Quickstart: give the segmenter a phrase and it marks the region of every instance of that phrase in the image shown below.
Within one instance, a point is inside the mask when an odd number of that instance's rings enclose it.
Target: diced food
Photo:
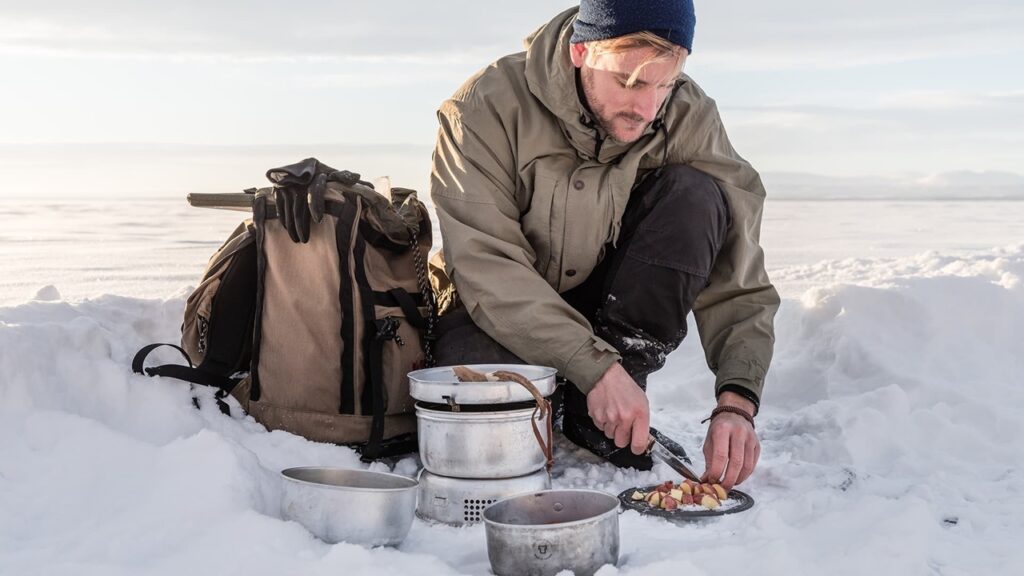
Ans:
[[[661,492],[655,490],[650,493],[646,500],[648,504],[654,507],[659,507],[662,499]]]
[[[665,510],[676,510],[681,507],[692,506],[701,506],[706,509],[713,510],[719,508],[723,501],[728,500],[728,493],[720,484],[700,483],[686,480],[676,486],[670,480],[656,486],[648,492],[636,490],[631,494],[631,501],[645,501],[649,506]]]
[[[728,498],[727,493],[721,485],[717,484],[712,484],[712,488],[714,489],[719,500],[724,500]]]

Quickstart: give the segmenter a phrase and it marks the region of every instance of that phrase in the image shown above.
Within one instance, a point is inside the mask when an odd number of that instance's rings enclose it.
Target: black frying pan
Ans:
[[[737,490],[731,490],[728,494],[729,499],[738,499],[740,503],[717,509],[689,510],[677,509],[672,511],[655,507],[642,500],[634,501],[630,498],[634,491],[649,492],[654,490],[658,485],[653,485],[648,487],[630,488],[618,494],[618,498],[624,510],[634,510],[644,515],[654,516],[681,522],[742,512],[754,506],[754,500],[747,494]]]

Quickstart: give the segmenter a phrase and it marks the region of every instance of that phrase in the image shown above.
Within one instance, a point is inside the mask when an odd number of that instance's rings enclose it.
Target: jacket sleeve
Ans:
[[[446,271],[473,320],[486,333],[526,362],[554,367],[584,392],[588,392],[609,367],[621,358],[616,349],[596,336],[587,320],[563,300],[534,267],[536,255],[521,229],[519,204],[516,200],[516,165],[510,137],[495,114],[469,107],[464,101],[448,100],[438,113],[440,128],[433,160],[431,191],[441,230]]]
[[[690,165],[712,176],[724,192],[729,205],[732,221],[725,243],[711,272],[708,286],[699,296],[693,308],[696,323],[709,366],[716,376],[716,395],[726,386],[734,385],[745,388],[759,400],[763,390],[764,379],[773,355],[774,337],[773,321],[780,302],[779,295],[770,282],[764,266],[764,256],[759,240],[765,191],[759,175],[733,148],[729,141],[716,108],[712,102],[702,124],[704,137],[696,140],[689,161]]]

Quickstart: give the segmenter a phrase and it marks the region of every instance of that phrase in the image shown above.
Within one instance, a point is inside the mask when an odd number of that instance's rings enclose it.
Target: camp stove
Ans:
[[[456,525],[479,522],[484,509],[497,500],[521,493],[548,489],[550,483],[544,446],[550,446],[550,411],[541,414],[532,392],[518,382],[495,379],[477,382],[459,381],[451,367],[435,367],[409,373],[410,395],[418,401],[416,406],[419,447],[424,469],[421,473],[417,515],[424,519]],[[546,399],[556,388],[555,368],[528,365],[488,364],[465,366],[476,373],[487,374],[503,371],[514,372],[524,377]]]
[[[462,479],[436,475],[425,469],[419,475],[419,494],[416,515],[421,518],[456,526],[475,523],[482,520],[482,512],[487,506],[506,497],[524,493],[550,489],[550,477],[547,471],[543,469],[528,475],[504,479]]]

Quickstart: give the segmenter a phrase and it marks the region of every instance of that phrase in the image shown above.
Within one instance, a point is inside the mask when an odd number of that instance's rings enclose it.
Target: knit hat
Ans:
[[[695,23],[693,0],[581,0],[578,16],[574,24],[574,31],[570,43],[577,43],[614,38],[641,31],[648,31],[691,52]]]

